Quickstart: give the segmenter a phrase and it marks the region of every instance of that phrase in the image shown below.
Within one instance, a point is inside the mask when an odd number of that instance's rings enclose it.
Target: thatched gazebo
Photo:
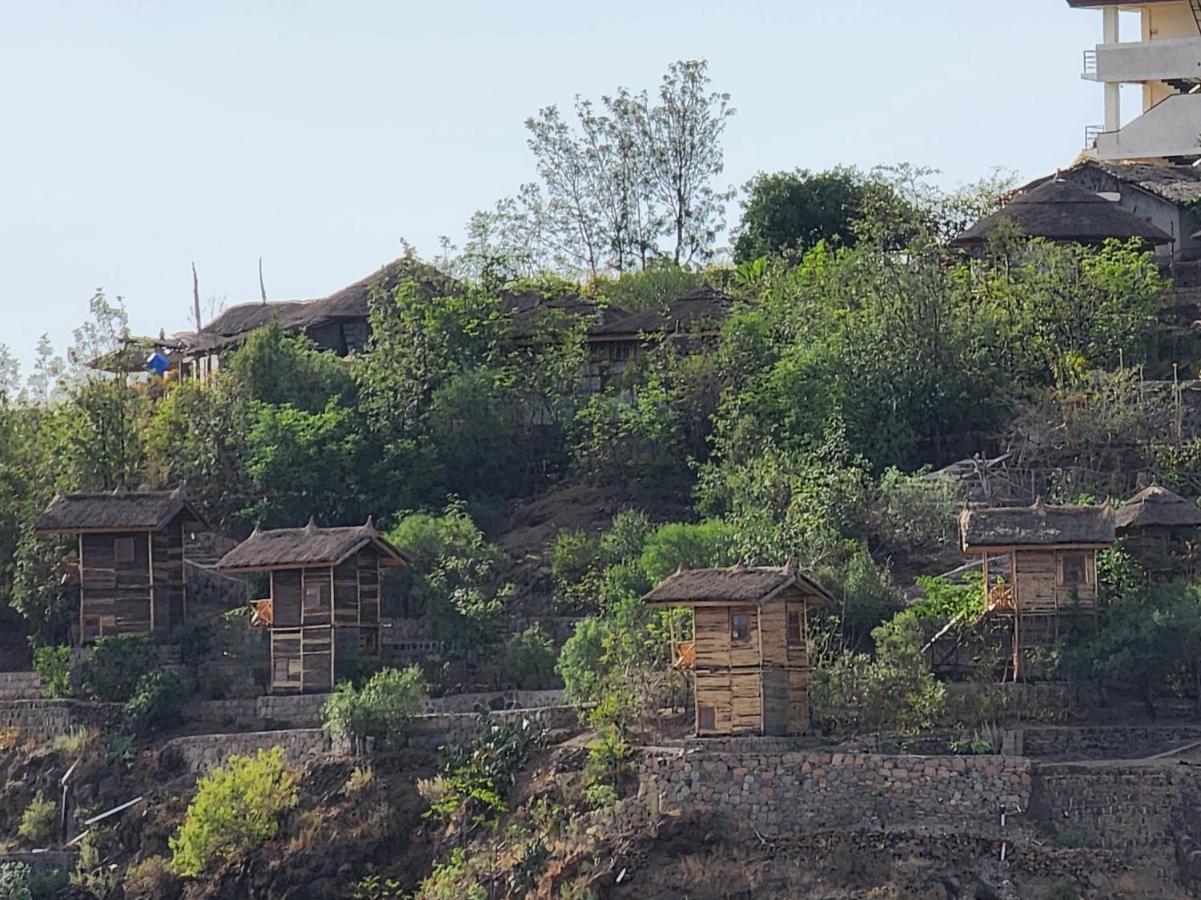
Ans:
[[[1098,245],[1109,239],[1124,241],[1136,239],[1151,247],[1173,242],[1172,235],[1093,192],[1056,177],[1016,196],[1002,209],[979,221],[952,241],[951,245],[969,250],[985,245],[991,236],[1006,227],[1030,238],[1041,238],[1056,242]]]
[[[1134,495],[1117,510],[1115,522],[1117,534],[1122,538],[1130,551],[1146,569],[1152,580],[1166,580],[1193,575],[1198,539],[1201,534],[1201,509],[1196,504],[1159,485],[1151,485]]]

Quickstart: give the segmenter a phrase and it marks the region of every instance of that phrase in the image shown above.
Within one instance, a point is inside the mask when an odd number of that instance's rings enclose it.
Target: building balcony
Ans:
[[[1151,160],[1174,157],[1195,158],[1201,155],[1201,93],[1171,95],[1117,131],[1102,132],[1096,136],[1095,146],[1086,152],[1099,160]]]
[[[1201,82],[1201,37],[1098,45],[1095,50],[1085,51],[1082,77],[1088,80],[1110,83],[1143,83],[1157,81],[1191,83]]]

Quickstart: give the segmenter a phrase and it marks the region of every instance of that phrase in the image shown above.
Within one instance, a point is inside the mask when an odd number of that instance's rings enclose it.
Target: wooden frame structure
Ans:
[[[64,533],[77,537],[79,602],[77,645],[87,644],[104,635],[147,634],[164,641],[187,617],[187,585],[184,557],[187,532],[209,529],[205,521],[180,488],[173,491],[58,494],[34,524],[36,533]]]
[[[1151,485],[1137,493],[1118,508],[1115,517],[1116,532],[1135,559],[1141,563],[1151,580],[1184,578],[1194,578],[1197,570],[1198,547],[1201,543],[1201,508],[1168,489],[1158,485]]]
[[[692,609],[694,628],[693,640],[672,650],[678,667],[693,671],[695,680],[696,731],[700,735],[756,734],[796,734],[809,727],[809,663],[807,608],[834,602],[825,590],[791,567],[735,567],[731,568],[679,571],[642,598],[648,606]]]
[[[1015,680],[1023,678],[1032,652],[1057,646],[1081,618],[1095,618],[1097,601],[1097,552],[1114,543],[1114,513],[1108,502],[1102,506],[1048,506],[1038,500],[1030,507],[964,509],[959,518],[963,552],[982,558],[984,614],[1012,619],[1012,675]],[[1007,574],[996,575],[998,568]]]
[[[380,568],[408,564],[404,556],[379,534],[370,519],[362,527],[318,528],[312,520],[305,528],[258,531],[219,560],[218,569],[231,573],[268,572],[270,587],[269,598],[254,602],[254,623],[268,628],[270,638],[271,660],[270,687],[274,694],[330,691],[337,680],[353,673],[358,657],[380,655]]]

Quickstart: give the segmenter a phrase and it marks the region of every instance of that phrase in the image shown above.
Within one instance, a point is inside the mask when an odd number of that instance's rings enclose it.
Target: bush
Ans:
[[[872,632],[876,646],[876,657],[850,652],[844,653],[827,666],[816,670],[812,690],[815,719],[828,731],[848,733],[873,732],[888,729],[912,731],[930,727],[944,709],[946,688],[934,678],[921,653],[923,637],[917,617],[909,610]]]
[[[409,719],[424,710],[427,692],[420,669],[415,665],[402,670],[393,668],[383,669],[373,675],[360,689],[349,683],[339,684],[323,706],[321,714],[324,727],[341,738],[352,741],[357,749],[368,736],[384,740],[393,739],[403,733]]]
[[[157,855],[146,858],[127,869],[123,883],[123,887],[126,900],[174,900],[181,894],[181,885],[178,877],[172,870],[169,862],[164,856]]]
[[[71,666],[71,648],[65,644],[60,646],[45,646],[36,648],[33,659],[33,667],[40,678],[43,698],[53,699],[69,697],[71,690],[70,684]]]
[[[45,846],[54,836],[58,821],[58,806],[51,800],[46,799],[42,791],[38,792],[23,813],[18,829],[19,835],[31,843]]]
[[[457,746],[448,749],[437,780],[426,782],[428,797],[432,802],[426,815],[446,821],[481,822],[506,810],[505,794],[515,781],[518,770],[524,760],[530,737],[529,724],[509,722],[497,723],[484,716],[477,739],[468,747]]]
[[[172,868],[183,877],[198,877],[220,860],[241,858],[278,833],[280,815],[295,806],[298,801],[297,779],[286,766],[282,748],[276,747],[269,750],[259,750],[255,756],[233,756],[228,761],[199,780],[196,793],[178,833],[168,841],[173,854]]]
[[[91,699],[103,702],[126,702],[132,697],[142,676],[152,670],[156,661],[155,648],[147,635],[119,635],[99,638],[95,643],[92,654],[84,666],[83,687],[84,693]]]
[[[185,687],[180,677],[170,672],[155,671],[143,675],[139,680],[133,695],[124,706],[126,722],[134,732],[144,732],[159,726],[171,724],[179,719],[186,696]]]
[[[552,687],[556,681],[556,652],[553,643],[539,625],[534,625],[510,637],[501,655],[502,669],[500,675],[504,683],[518,689],[534,690]]]
[[[30,868],[26,863],[12,862],[0,863],[0,900],[33,900],[30,884],[31,872]]]

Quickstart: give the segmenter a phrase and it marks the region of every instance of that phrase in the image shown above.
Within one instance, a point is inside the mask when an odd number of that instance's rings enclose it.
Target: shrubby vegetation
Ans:
[[[222,860],[237,859],[252,851],[278,833],[280,816],[296,805],[298,798],[297,778],[286,766],[282,749],[277,747],[270,750],[259,750],[255,756],[233,756],[222,766],[202,777],[179,832],[170,839],[173,870],[185,877],[197,877]]]
[[[409,719],[425,710],[426,688],[420,668],[411,666],[405,669],[385,668],[371,675],[360,689],[351,682],[340,682],[321,709],[322,724],[334,734],[351,742],[356,749],[361,749],[367,737],[389,742],[402,736]]]

